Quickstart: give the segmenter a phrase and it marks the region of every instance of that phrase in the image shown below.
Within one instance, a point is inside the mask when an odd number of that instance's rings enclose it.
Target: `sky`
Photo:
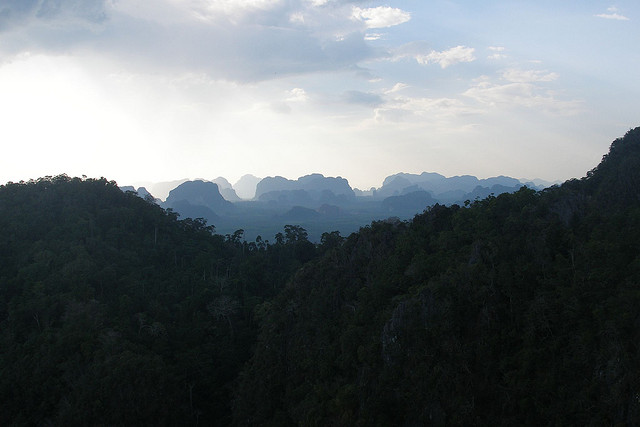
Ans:
[[[500,175],[554,181],[580,177],[597,165],[612,141],[640,123],[640,4],[637,0],[607,1],[435,0],[369,1],[337,0],[0,0],[0,183],[60,174],[107,178],[121,185],[223,176],[233,183],[246,173],[262,177],[279,175],[292,179],[311,173],[346,177],[354,188],[380,187],[385,177],[395,173],[437,172],[447,176],[469,174],[483,178]]]

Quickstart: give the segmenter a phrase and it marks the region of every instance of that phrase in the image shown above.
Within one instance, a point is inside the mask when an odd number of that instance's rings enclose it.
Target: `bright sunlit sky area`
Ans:
[[[0,183],[60,174],[107,178],[123,185],[152,181],[225,177],[232,183],[248,172],[260,177],[280,175],[292,179],[311,173],[346,177],[354,188],[379,187],[386,176],[400,172],[437,172],[447,176],[470,174],[483,178],[500,175],[553,181],[582,176],[597,165],[612,141],[640,123],[640,4],[637,0],[607,1],[432,0],[374,1],[317,0],[0,0]]]

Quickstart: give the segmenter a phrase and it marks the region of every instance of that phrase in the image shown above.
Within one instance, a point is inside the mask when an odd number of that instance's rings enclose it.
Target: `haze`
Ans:
[[[481,178],[499,175],[557,180],[579,177],[597,164],[611,141],[639,123],[640,5],[637,1],[602,2],[448,1],[226,0],[0,0],[0,136],[4,152],[0,158],[0,183],[63,173],[115,179],[119,184],[223,176],[235,183],[242,175],[298,177],[313,172],[346,177],[353,188],[379,187],[385,177],[394,173],[432,171],[447,175],[472,174]]]

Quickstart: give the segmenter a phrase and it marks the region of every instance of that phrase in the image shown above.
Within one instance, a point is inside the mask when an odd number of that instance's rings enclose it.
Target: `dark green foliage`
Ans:
[[[253,315],[254,307],[277,294],[293,271],[303,262],[315,256],[315,248],[307,248],[303,229],[295,228],[296,241],[270,246],[261,241],[250,244],[242,240],[241,229],[225,240],[201,219],[178,220],[176,215],[130,193],[122,193],[114,182],[58,176],[0,187],[0,424],[121,425],[229,424],[230,420],[230,387],[251,350],[257,329]]]
[[[540,193],[527,189],[474,202],[465,207],[435,205],[409,222],[378,222],[349,237],[344,244],[326,253],[323,258],[303,268],[277,298],[261,309],[261,330],[256,351],[243,372],[237,391],[235,421],[243,425],[496,425],[637,425],[640,421],[640,199],[640,127],[614,142],[604,161],[585,178]]]
[[[179,220],[174,213],[118,189],[112,181],[56,177],[0,187],[0,425],[355,425],[640,425],[640,137],[640,127],[612,144],[611,150],[588,176],[538,193],[529,189],[454,206],[434,205],[409,221],[377,221],[344,239],[338,232],[324,232],[319,245],[310,243],[305,228],[287,224],[271,243],[259,237],[253,242],[245,242],[243,229],[220,237],[203,219]]]

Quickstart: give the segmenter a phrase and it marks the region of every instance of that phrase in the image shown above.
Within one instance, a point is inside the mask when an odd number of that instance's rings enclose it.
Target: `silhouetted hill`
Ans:
[[[270,202],[277,205],[284,206],[302,205],[306,206],[314,204],[314,201],[311,196],[307,191],[300,189],[295,190],[276,190],[263,193],[257,199],[263,202]]]
[[[280,218],[286,221],[307,221],[317,219],[321,214],[315,210],[307,208],[300,206],[295,206],[280,217]]]
[[[256,194],[256,188],[261,179],[251,174],[247,174],[242,176],[233,186],[234,189],[239,197],[246,200],[250,200],[254,198]]]
[[[232,202],[237,202],[241,200],[238,196],[230,183],[223,177],[219,177],[211,181],[217,184],[220,193],[225,200]]]
[[[288,223],[273,237],[245,241],[242,229],[220,236],[203,220],[183,219],[132,193],[120,191],[115,182],[59,176],[0,186],[0,425],[626,425],[640,425],[640,313],[640,127],[615,140],[600,164],[584,177],[541,191],[525,188],[459,205],[433,205],[407,222],[396,218],[373,222],[346,238],[334,231],[322,232],[319,245],[309,241],[306,228]],[[198,207],[223,200],[214,183],[195,183],[195,196],[212,195]],[[406,193],[391,201],[407,201],[429,197],[425,191]],[[296,208],[292,214],[314,216],[310,209]],[[319,211],[339,213],[342,208],[328,206]],[[173,202],[190,203],[186,196]]]
[[[164,207],[173,208],[180,213],[179,206],[188,206],[183,203],[181,205],[179,202],[185,201],[191,206],[203,206],[217,214],[226,214],[234,211],[234,204],[224,199],[220,193],[217,184],[199,180],[197,181],[188,181],[181,184],[170,192],[164,204]]]
[[[274,177],[268,177],[264,178],[257,184],[255,197],[258,198],[263,194],[276,191],[289,191],[295,189],[295,181],[290,180],[281,176],[276,176]]]
[[[161,203],[161,200],[156,198],[144,187],[140,187],[136,190],[133,186],[121,186],[120,189],[124,192],[125,192],[129,191],[134,193],[145,200],[152,201],[155,203]]]
[[[427,207],[435,204],[436,201],[431,194],[423,190],[415,191],[399,196],[392,196],[387,198],[382,201],[382,206],[389,214],[396,215],[413,215],[417,212],[421,212]]]
[[[512,187],[508,187],[500,184],[495,184],[490,187],[477,186],[472,192],[464,194],[465,200],[470,200],[483,199],[492,195],[499,195],[505,193],[511,193],[517,191],[524,185],[519,183]],[[457,199],[458,201],[461,199]]]
[[[345,203],[355,200],[355,194],[349,185],[346,179],[339,177],[325,177],[320,174],[312,174],[301,177],[296,180],[289,180],[280,176],[263,178],[258,184],[256,190],[256,199],[264,201],[271,201],[276,200],[282,203],[307,204],[314,202],[329,203]]]
[[[304,230],[290,225],[275,243],[243,241],[240,231],[225,237],[212,234],[213,229],[202,220],[178,220],[176,215],[105,180],[70,178],[65,175],[0,186],[0,425],[231,425],[231,386],[251,351],[258,328],[253,314],[261,303],[272,298],[300,265],[316,256],[316,247],[306,239]]]
[[[401,195],[416,191],[423,190],[431,193],[437,202],[449,204],[456,202],[460,203],[467,199],[473,200],[478,194],[490,194],[489,189],[494,188],[493,192],[497,195],[503,192],[514,192],[523,185],[518,179],[503,176],[493,177],[485,179],[479,179],[474,176],[468,175],[448,177],[435,173],[424,172],[419,175],[415,174],[399,173],[388,177],[383,181],[383,186],[376,191],[376,198],[382,198]]]
[[[188,200],[182,199],[171,203],[171,209],[180,215],[181,218],[193,218],[191,219],[201,218],[206,219],[208,223],[215,226],[220,220],[220,216],[216,214],[213,210],[206,206],[202,205],[193,205]]]
[[[184,178],[179,180],[160,182],[152,183],[145,183],[144,186],[156,197],[162,200],[166,200],[171,190],[172,190],[183,183],[188,181],[188,179]]]
[[[640,199],[640,128],[631,129],[623,138],[616,139],[612,144],[609,153],[604,156],[600,164],[587,174],[586,193],[594,199],[596,205],[617,206],[621,205],[636,204]]]
[[[235,422],[246,425],[640,425],[640,400],[636,399],[640,381],[640,327],[640,291],[640,127],[614,142],[601,163],[584,178],[539,192],[527,188],[471,202],[468,207],[435,205],[409,222],[381,220],[361,229],[320,259],[299,271],[286,289],[265,308],[255,352],[240,378],[235,405]]]

